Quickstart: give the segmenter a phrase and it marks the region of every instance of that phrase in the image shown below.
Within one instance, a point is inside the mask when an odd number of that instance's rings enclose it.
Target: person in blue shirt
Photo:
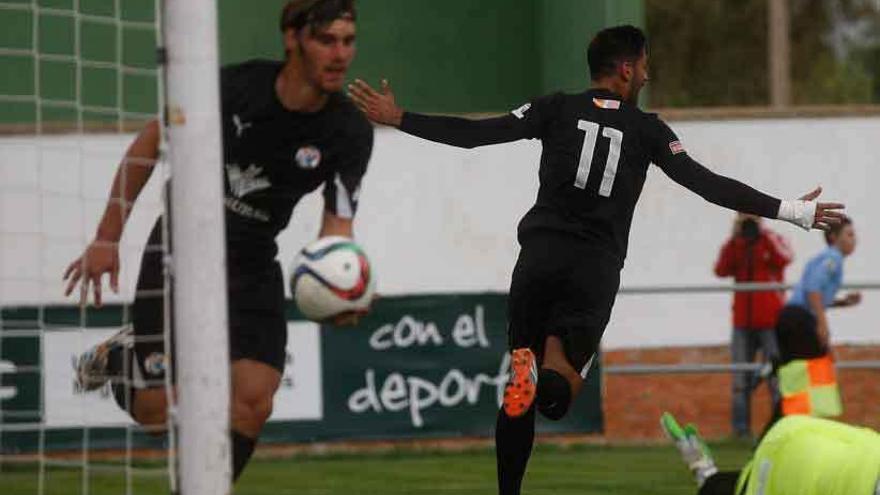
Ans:
[[[848,217],[824,233],[827,247],[807,263],[800,281],[795,287],[789,300],[781,312],[777,325],[777,338],[784,340],[780,344],[783,362],[793,359],[808,359],[825,354],[829,347],[829,327],[826,312],[828,307],[844,307],[856,305],[861,302],[861,294],[853,291],[842,298],[835,297],[842,284],[844,259],[854,252],[856,245],[856,235],[852,221]]]
[[[856,236],[852,220],[845,216],[840,223],[832,226],[824,233],[827,247],[808,262],[800,280],[793,290],[790,298],[779,314],[776,326],[776,337],[780,353],[774,363],[774,370],[778,376],[784,367],[795,360],[815,360],[830,355],[829,325],[826,313],[826,308],[853,306],[861,302],[860,292],[853,292],[837,299],[837,294],[842,284],[844,259],[854,252],[856,244]],[[786,413],[785,383],[779,377],[783,397],[774,404],[774,412],[764,430],[763,437],[772,426],[786,414],[814,414],[820,416],[837,416],[841,401],[835,389],[833,400],[822,406],[810,402],[808,412],[792,406]],[[822,366],[834,366],[823,362]],[[830,408],[832,402],[838,404]]]

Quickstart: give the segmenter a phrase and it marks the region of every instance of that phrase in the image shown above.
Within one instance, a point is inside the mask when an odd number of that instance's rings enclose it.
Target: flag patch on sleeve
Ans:
[[[670,142],[669,145],[670,152],[674,155],[685,152],[685,150],[682,144],[679,140],[675,140]]]
[[[593,104],[599,108],[606,109],[611,109],[616,110],[620,108],[621,102],[617,100],[605,99],[593,98]]]

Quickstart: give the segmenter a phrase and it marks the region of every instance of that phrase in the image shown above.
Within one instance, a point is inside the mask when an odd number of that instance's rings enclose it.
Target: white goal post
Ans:
[[[177,381],[177,404],[170,412],[176,421],[179,483],[178,491],[186,495],[217,495],[230,493],[231,463],[229,443],[230,419],[230,389],[228,348],[225,238],[222,181],[223,168],[220,118],[219,75],[216,0],[164,0],[162,8],[162,32],[165,84],[164,116],[172,181],[171,194],[171,272],[173,280],[174,315],[176,355],[182,357],[173,363]]]

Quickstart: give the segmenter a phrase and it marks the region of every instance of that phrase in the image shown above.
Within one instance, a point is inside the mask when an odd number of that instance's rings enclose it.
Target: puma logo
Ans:
[[[236,136],[240,138],[242,136],[245,129],[252,127],[252,122],[243,122],[237,113],[232,115],[232,121],[236,128]]]

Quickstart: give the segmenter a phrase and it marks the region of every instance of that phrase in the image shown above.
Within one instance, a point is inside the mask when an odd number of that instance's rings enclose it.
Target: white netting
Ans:
[[[4,493],[38,494],[51,493],[153,493],[167,491],[166,440],[151,437],[115,405],[108,385],[90,394],[75,390],[72,358],[129,324],[139,262],[150,227],[162,209],[161,179],[166,175],[158,166],[137,203],[120,242],[120,294],[110,293],[105,280],[103,309],[77,307],[78,289],[68,299],[63,296],[62,272],[95,237],[95,230],[105,208],[114,173],[135,132],[157,114],[160,79],[155,57],[159,18],[154,0],[24,0],[0,2],[0,116],[0,416],[0,469]],[[153,459],[141,454],[147,450],[159,453]],[[131,166],[153,166],[142,162]]]

